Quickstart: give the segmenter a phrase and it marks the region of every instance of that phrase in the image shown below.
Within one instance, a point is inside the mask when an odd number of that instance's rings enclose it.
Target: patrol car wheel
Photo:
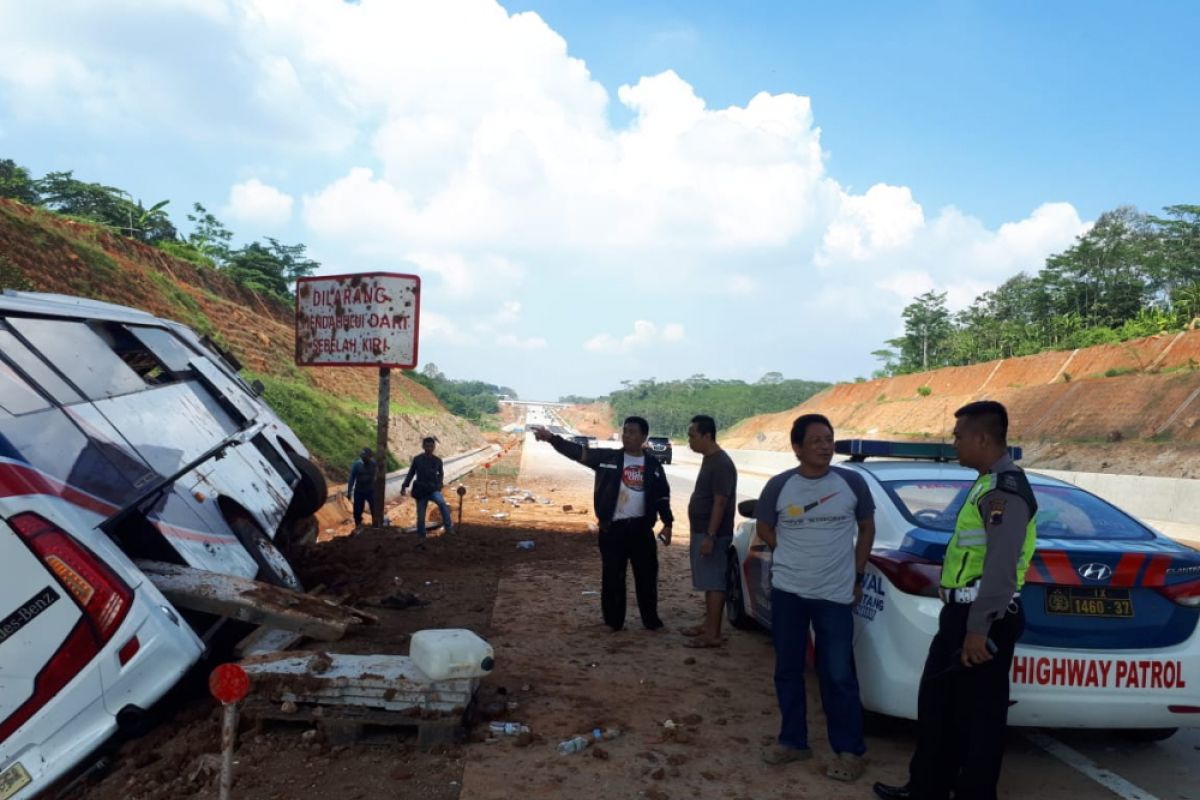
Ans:
[[[328,488],[323,474],[311,461],[295,453],[289,453],[289,457],[301,477],[293,489],[293,496],[287,510],[287,518],[298,519],[314,514],[324,505],[328,498]]]
[[[1148,728],[1146,729],[1125,729],[1121,730],[1121,734],[1126,738],[1136,742],[1150,743],[1162,741],[1174,735],[1178,730],[1178,728]]]
[[[235,515],[227,521],[231,529],[259,567],[256,579],[270,584],[299,592],[303,592],[303,587],[287,559],[252,519],[243,515]]]
[[[753,629],[756,625],[754,621],[745,611],[744,598],[736,549],[731,547],[727,561],[726,586],[726,616],[733,627],[743,630]]]

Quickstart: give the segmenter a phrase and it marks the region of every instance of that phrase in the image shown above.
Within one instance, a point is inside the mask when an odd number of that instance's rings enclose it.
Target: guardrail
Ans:
[[[498,445],[487,445],[475,449],[444,458],[444,479],[447,484],[460,479],[483,463],[491,456],[500,451]],[[388,473],[385,480],[385,502],[391,502],[399,495],[403,480],[409,471],[407,467]],[[337,498],[345,496],[347,484],[329,485],[328,498],[324,507],[318,511],[318,515],[330,509],[336,509]]]

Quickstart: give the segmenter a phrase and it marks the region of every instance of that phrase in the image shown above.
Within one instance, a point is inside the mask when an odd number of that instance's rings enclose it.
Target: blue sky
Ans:
[[[177,0],[148,6],[134,0],[63,0],[55,4],[0,4],[0,152],[36,173],[72,168],[80,178],[122,186],[149,203],[165,198],[178,226],[192,201],[201,201],[247,241],[267,235],[307,244],[326,272],[415,271],[424,278],[421,357],[452,376],[509,384],[526,397],[606,393],[625,379],[709,376],[753,380],[770,370],[810,379],[851,379],[875,368],[870,352],[899,331],[899,312],[912,296],[930,288],[947,291],[954,307],[1067,246],[1102,211],[1127,203],[1148,211],[1199,199],[1200,161],[1196,156],[1199,3],[731,3],[444,0],[436,4],[387,0]]]

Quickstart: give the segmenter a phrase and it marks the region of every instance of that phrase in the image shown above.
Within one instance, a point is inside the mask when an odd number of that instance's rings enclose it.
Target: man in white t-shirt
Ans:
[[[562,438],[541,427],[532,429],[537,441],[549,441],[557,451],[595,471],[594,506],[599,526],[599,546],[602,558],[601,606],[605,623],[615,631],[623,629],[626,612],[626,577],[628,566],[632,565],[639,610],[644,627],[650,630],[662,629],[663,624],[657,613],[658,558],[653,529],[656,519],[661,517],[663,524],[660,535],[665,543],[670,542],[673,520],[670,504],[670,488],[661,464],[643,449],[649,432],[648,421],[634,415],[624,421],[622,436],[623,449],[590,448]]]
[[[822,415],[808,414],[795,419],[789,438],[800,465],[767,481],[756,507],[757,535],[772,549],[771,592],[772,637],[776,653],[775,684],[782,720],[777,742],[762,752],[765,762],[776,764],[811,758],[806,721],[805,664],[810,627],[814,633],[817,670],[830,745],[837,756],[826,771],[830,778],[850,781],[862,775],[865,749],[861,703],[854,668],[852,606],[861,594],[860,584],[875,537],[874,503],[864,478],[855,471],[831,466],[834,438],[830,421]]]

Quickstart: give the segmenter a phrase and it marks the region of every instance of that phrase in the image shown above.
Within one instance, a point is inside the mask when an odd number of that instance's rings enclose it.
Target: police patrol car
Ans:
[[[1012,663],[1010,725],[1125,729],[1144,739],[1166,738],[1179,727],[1200,725],[1200,552],[1168,539],[1102,499],[1072,485],[1030,472],[1028,477],[1038,501],[1038,545],[1021,594],[1027,620]],[[876,503],[876,540],[856,607],[855,657],[863,704],[868,710],[915,720],[919,679],[941,607],[937,594],[942,560],[959,510],[978,473],[956,464],[952,445],[844,440],[836,442],[835,451],[850,458],[839,465],[862,474]],[[754,519],[741,523],[733,540],[728,579],[728,615],[734,626],[770,625],[770,549],[756,536]],[[753,517],[753,501],[742,502],[742,515]]]
[[[134,723],[204,652],[205,643],[133,563],[135,558],[158,560],[298,587],[295,575],[275,544],[324,503],[325,483],[296,437],[238,376],[230,358],[183,326],[128,308],[63,296],[6,292],[0,295],[0,800],[31,797],[73,767],[124,723]]]

